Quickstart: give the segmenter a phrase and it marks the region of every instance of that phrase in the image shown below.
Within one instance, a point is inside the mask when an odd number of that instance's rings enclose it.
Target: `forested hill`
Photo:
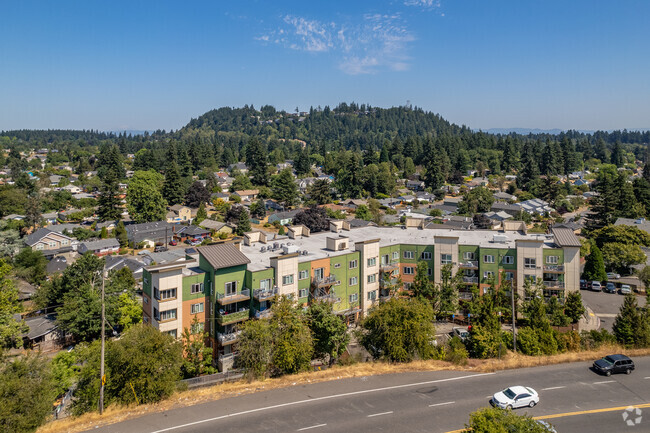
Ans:
[[[267,105],[258,110],[253,107],[233,108],[225,107],[209,111],[196,119],[192,119],[187,126],[179,131],[180,135],[192,134],[197,130],[242,133],[248,136],[257,136],[269,139],[294,139],[303,140],[311,144],[327,144],[334,148],[355,149],[359,150],[372,148],[380,149],[387,140],[392,141],[397,135],[402,139],[415,136],[424,137],[428,136],[455,135],[471,132],[468,127],[460,127],[445,120],[439,115],[416,108],[403,107],[379,108],[364,105],[341,103],[336,108],[312,109],[307,112],[288,113]]]

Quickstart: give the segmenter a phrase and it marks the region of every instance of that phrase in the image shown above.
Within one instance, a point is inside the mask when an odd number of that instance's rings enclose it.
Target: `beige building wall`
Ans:
[[[564,276],[565,284],[565,292],[567,293],[571,291],[579,291],[579,282],[581,273],[580,270],[580,247],[564,247],[564,268],[565,272]]]
[[[176,330],[177,338],[180,338],[182,333],[182,316],[183,312],[182,307],[182,269],[179,268],[164,272],[154,272],[151,274],[152,280],[152,294],[154,294],[156,288],[160,291],[176,288],[176,299],[158,301],[154,296],[151,300],[152,307],[160,311],[165,311],[175,308],[177,310],[175,319],[160,322],[155,319],[152,313],[152,325],[157,328],[162,332],[166,332]]]
[[[355,243],[355,250],[360,252],[360,282],[362,290],[361,293],[360,306],[362,316],[366,316],[371,307],[378,302],[379,292],[380,274],[379,239],[375,239],[362,242]],[[375,258],[374,265],[368,266],[368,259]],[[367,278],[374,275],[374,281],[369,283]]]
[[[293,295],[296,300],[298,296],[298,255],[296,253],[273,257],[271,259],[271,267],[273,267],[275,271],[275,280],[279,290],[279,295]],[[283,276],[293,275],[293,283],[285,285],[283,283]]]
[[[441,283],[441,266],[442,268],[441,257],[442,254],[451,254],[453,266],[452,275],[455,275],[458,269],[458,237],[446,236],[434,236],[434,260],[433,264],[434,272],[434,282],[437,284]]]
[[[516,240],[517,260],[517,271],[516,282],[518,294],[523,298],[525,294],[524,291],[524,285],[525,281],[528,276],[535,276],[536,281],[541,281],[543,277],[543,267],[544,263],[543,252],[543,240]],[[526,258],[534,258],[536,261],[534,269],[529,269],[525,267]]]

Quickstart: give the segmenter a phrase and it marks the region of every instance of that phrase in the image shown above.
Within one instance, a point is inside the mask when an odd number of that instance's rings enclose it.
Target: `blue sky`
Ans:
[[[410,103],[440,114],[452,122],[482,129],[508,127],[580,129],[650,128],[650,2],[645,0],[600,1],[596,0],[506,0],[280,1],[64,1],[6,1],[0,2],[0,130],[29,128],[120,129],[177,129],[209,109],[226,106],[270,104],[287,111],[352,101],[385,107]]]

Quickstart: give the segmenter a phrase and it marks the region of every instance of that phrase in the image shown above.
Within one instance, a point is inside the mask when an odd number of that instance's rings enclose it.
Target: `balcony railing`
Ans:
[[[278,294],[278,287],[275,287],[271,289],[255,289],[253,293],[253,296],[256,300],[261,301],[267,300],[272,298]]]
[[[231,352],[233,353],[225,354],[219,354],[217,359],[218,359],[219,362],[230,361],[234,360],[239,354],[239,352]]]
[[[464,300],[471,300],[473,296],[471,292],[459,292],[459,299]]]
[[[337,296],[329,290],[326,290],[322,288],[318,288],[313,291],[311,297],[313,300],[337,303],[341,301],[341,298]]]
[[[462,261],[458,263],[459,268],[470,269],[478,269],[478,261],[470,260],[465,260],[467,261]]]
[[[228,313],[220,311],[216,318],[218,324],[222,326],[225,325],[235,323],[249,319],[249,308],[243,308],[236,312]]]
[[[259,310],[255,309],[254,312],[254,314],[257,319],[270,318],[272,315],[272,310],[269,308],[268,308],[264,310]]]
[[[244,289],[231,294],[226,294],[216,293],[216,300],[218,304],[222,305],[226,305],[237,302],[248,300],[250,299],[250,289]]]
[[[380,281],[380,288],[389,287],[387,286],[392,286],[398,283],[398,278],[391,278],[387,279],[381,278]]]
[[[226,345],[231,344],[237,341],[238,341],[241,331],[235,331],[237,332],[225,333],[217,333],[217,337],[220,344],[222,345]]]
[[[383,263],[380,267],[381,271],[386,273],[391,272],[392,272],[399,269],[399,262],[395,261],[384,264]]]
[[[563,273],[564,271],[564,266],[562,265],[545,265],[544,267],[544,271],[547,272]]]
[[[565,287],[564,282],[555,280],[551,280],[547,281],[543,281],[543,283],[546,287],[551,288],[561,288],[563,289]]]
[[[463,276],[463,282],[467,284],[478,284],[478,277]]]
[[[334,285],[335,284],[337,280],[335,275],[328,275],[328,276],[321,278],[315,277],[311,280],[315,286],[315,287],[320,288]]]

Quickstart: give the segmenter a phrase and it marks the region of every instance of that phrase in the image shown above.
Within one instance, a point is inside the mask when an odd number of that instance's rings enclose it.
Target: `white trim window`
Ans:
[[[358,284],[358,277],[354,276],[356,277],[350,277],[349,280],[349,286],[354,286]]]
[[[440,256],[441,260],[441,264],[444,265],[451,264],[452,262],[452,255],[450,254],[441,254]]]
[[[535,269],[536,267],[536,258],[525,258],[524,261],[524,268],[527,269]]]
[[[169,309],[171,310],[160,311],[160,321],[172,320],[176,319],[176,317],[177,309]]]
[[[353,303],[358,301],[358,293],[354,293],[349,295],[349,303]]]
[[[398,260],[399,258],[399,253],[398,251],[394,251],[392,254],[392,260]]]
[[[424,251],[426,252],[422,252],[421,256],[421,260],[431,260],[432,254],[431,256],[431,252]]]
[[[376,266],[377,262],[377,258],[376,257],[372,257],[367,259],[367,267],[372,267]]]
[[[475,256],[474,252],[468,251],[467,251],[463,253],[463,259],[466,260],[474,260]]]
[[[546,257],[546,264],[549,264],[554,265],[558,264],[559,258],[559,256],[551,255],[547,256]]]
[[[358,260],[356,259],[349,261],[349,269],[356,269],[358,266]]]
[[[309,278],[309,271],[307,270],[300,270],[299,273],[299,280],[303,280]]]
[[[367,276],[367,282],[370,283],[375,283],[377,280],[377,274],[371,274]]]
[[[204,291],[204,283],[197,283],[191,285],[191,294],[196,294],[205,292]]]
[[[508,281],[512,281],[514,278],[514,273],[512,272],[505,272],[504,275],[505,280]]]
[[[495,263],[494,255],[484,255],[483,258],[484,263],[491,263],[489,264]]]
[[[372,301],[376,300],[377,296],[377,291],[375,290],[373,291],[369,291],[367,294],[367,299],[371,301]]]
[[[292,274],[288,274],[290,275],[284,275],[282,278],[282,282],[284,286],[293,284],[294,282],[294,275]]]
[[[506,255],[507,256],[503,256],[502,261],[503,264],[507,264],[510,265],[514,264],[514,256]]]
[[[403,274],[406,275],[413,275],[414,273],[414,267],[407,266],[403,268],[405,269],[404,270]]]
[[[298,297],[300,298],[304,298],[308,296],[308,289],[304,288],[306,289],[300,289],[298,293]]]
[[[494,276],[494,272],[492,271],[485,271],[484,274],[483,278],[487,280],[493,277]]]
[[[204,303],[202,302],[200,303],[191,304],[191,314],[193,314],[202,313],[204,310]]]
[[[404,251],[403,255],[404,259],[413,259],[414,257],[414,252],[412,251]]]
[[[224,286],[225,290],[225,296],[229,296],[234,295],[237,293],[237,281],[233,281],[231,282],[226,282]]]

